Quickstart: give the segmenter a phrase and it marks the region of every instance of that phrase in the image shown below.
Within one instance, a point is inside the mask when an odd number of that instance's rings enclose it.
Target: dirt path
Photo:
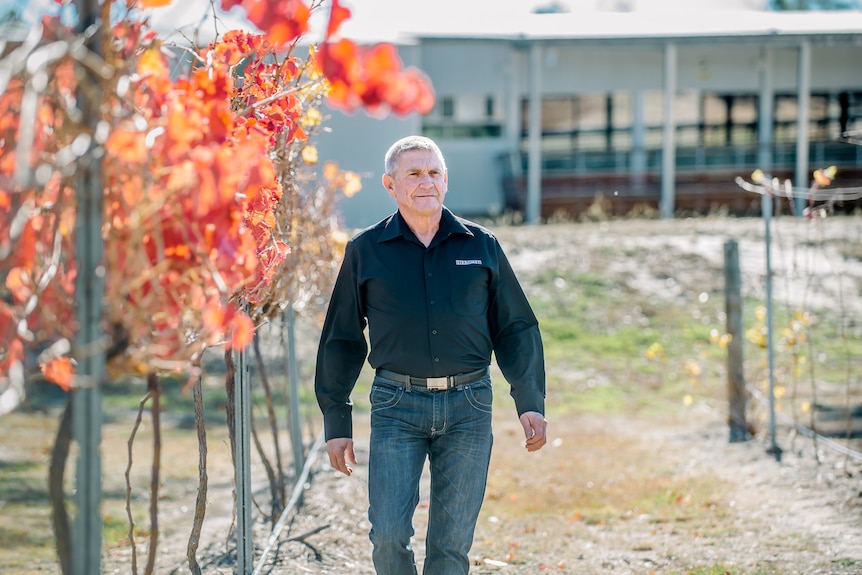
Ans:
[[[525,454],[521,448],[515,423],[500,419],[495,425],[496,442],[488,494],[472,553],[473,573],[666,574],[683,573],[720,564],[749,573],[775,573],[848,575],[862,573],[862,496],[860,492],[860,466],[825,452],[819,466],[810,452],[811,442],[799,439],[788,445],[780,463],[767,454],[762,438],[739,444],[727,443],[727,430],[714,413],[692,413],[673,421],[574,416],[551,422],[551,443],[539,454]],[[357,434],[358,465],[352,479],[330,472],[322,458],[306,497],[306,505],[290,531],[301,534],[323,525],[329,526],[305,541],[282,544],[271,573],[372,574],[366,515],[366,444]],[[625,490],[627,482],[667,482],[668,495],[681,509],[671,515],[630,512],[593,521],[558,496],[568,489]],[[421,570],[428,487],[424,486],[416,516],[417,534],[415,543]],[[535,499],[529,513],[517,516],[501,514],[497,502]],[[615,468],[620,460],[632,462],[614,478],[602,476],[602,468]],[[705,499],[680,487],[705,485],[711,490]]]

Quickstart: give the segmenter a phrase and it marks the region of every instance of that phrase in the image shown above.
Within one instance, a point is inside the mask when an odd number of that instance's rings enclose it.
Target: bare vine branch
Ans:
[[[147,378],[148,392],[152,397],[151,413],[153,429],[153,457],[151,471],[150,496],[150,520],[151,524],[147,563],[144,573],[148,575],[153,575],[159,534],[158,510],[161,452],[161,439],[160,396],[161,392],[158,374],[150,373]]]
[[[192,529],[189,538],[187,549],[187,557],[190,572],[194,575],[201,575],[201,569],[198,563],[196,555],[200,540],[201,531],[206,512],[206,501],[208,488],[207,459],[207,437],[204,416],[204,409],[202,397],[202,375],[200,371],[196,371],[196,375],[191,376],[195,379],[192,389],[194,405],[195,425],[198,444],[199,459],[198,468],[198,485]]]
[[[136,544],[134,534],[135,523],[131,506],[131,495],[132,489],[130,475],[133,463],[133,446],[136,435],[142,421],[143,411],[146,404],[153,396],[148,392],[140,401],[135,422],[127,442],[128,454],[128,459],[125,471],[126,491],[126,512],[129,524],[128,536],[131,550],[131,563],[132,575],[137,575],[137,559]]]

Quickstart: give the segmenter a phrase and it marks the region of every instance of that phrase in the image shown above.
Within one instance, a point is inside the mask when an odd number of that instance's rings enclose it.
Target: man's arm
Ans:
[[[364,334],[365,321],[357,284],[355,250],[353,244],[349,244],[334,287],[321,334],[317,357],[315,377],[315,391],[319,406],[324,417],[325,439],[352,438],[352,405],[350,396],[367,354],[367,344]]]
[[[497,274],[492,286],[492,297],[489,312],[489,322],[496,360],[505,378],[511,387],[511,395],[514,399],[519,417],[528,412],[544,413],[545,385],[545,369],[543,345],[537,319],[501,247],[497,243]]]

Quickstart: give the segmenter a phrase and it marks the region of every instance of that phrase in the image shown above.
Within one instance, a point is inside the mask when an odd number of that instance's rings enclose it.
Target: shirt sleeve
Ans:
[[[489,318],[495,355],[498,365],[511,388],[511,394],[519,416],[528,410],[544,414],[544,406],[546,389],[543,345],[537,320],[503,250],[497,242],[497,275],[492,285],[492,298],[489,309]]]
[[[315,377],[315,394],[324,418],[325,440],[352,437],[352,404],[350,396],[365,360],[368,348],[364,333],[366,321],[357,280],[357,247],[351,242],[347,246],[345,257],[336,280],[323,326],[318,350]]]

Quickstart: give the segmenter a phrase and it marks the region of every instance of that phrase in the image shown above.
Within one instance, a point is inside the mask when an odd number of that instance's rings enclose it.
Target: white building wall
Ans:
[[[401,46],[398,51],[405,63],[417,65],[430,76],[438,96],[462,94],[503,94],[505,122],[501,138],[463,139],[438,139],[448,164],[450,188],[447,204],[454,212],[468,216],[497,213],[503,203],[498,156],[515,150],[512,140],[521,131],[520,100],[528,95],[530,74],[524,48],[503,40],[451,40],[436,38],[415,46]],[[320,158],[337,160],[342,168],[361,173],[365,188],[354,198],[342,200],[345,226],[353,228],[370,225],[394,211],[395,204],[382,187],[383,157],[390,143],[403,136],[421,133],[422,117],[374,119],[361,112],[349,115],[334,110],[326,124],[331,131],[319,137]],[[662,91],[664,45],[573,44],[561,43],[544,47],[542,91],[546,95],[601,93],[612,91]],[[750,40],[740,44],[679,42],[677,87],[678,91],[700,90],[721,93],[760,93],[761,47]],[[862,89],[862,59],[859,45],[812,45],[811,91],[818,92]],[[771,48],[775,92],[796,94],[798,71],[798,49],[787,44]]]

